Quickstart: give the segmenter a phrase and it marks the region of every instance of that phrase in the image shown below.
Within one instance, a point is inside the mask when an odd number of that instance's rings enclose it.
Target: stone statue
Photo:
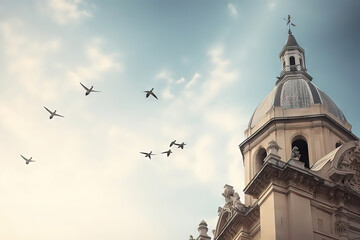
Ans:
[[[191,234],[189,240],[195,240]]]
[[[232,198],[233,208],[237,208],[235,207],[240,203],[241,205],[240,197],[238,193],[236,192],[235,192],[233,197]]]
[[[233,206],[231,206],[235,209],[240,210],[238,211],[243,211],[245,207],[245,205],[241,202],[239,194],[236,191],[233,197],[232,196]]]
[[[292,150],[291,157],[291,159],[296,160],[300,160],[301,155],[299,150],[297,146],[294,146]]]
[[[227,185],[227,184],[224,186],[225,190],[224,188],[224,193],[221,194],[224,196],[225,200],[225,205],[227,205],[232,202],[232,201],[231,197],[233,196],[235,191],[234,192],[233,186]]]

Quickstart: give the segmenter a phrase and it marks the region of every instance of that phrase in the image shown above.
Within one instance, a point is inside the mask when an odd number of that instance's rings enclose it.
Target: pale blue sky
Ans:
[[[305,49],[308,72],[317,86],[329,95],[342,110],[356,135],[360,135],[360,114],[356,106],[360,102],[358,70],[360,46],[360,1],[327,0],[311,1],[239,1],[190,0],[186,1],[116,1],[62,0],[0,1],[0,143],[2,155],[0,170],[0,235],[9,240],[57,239],[82,240],[135,238],[183,240],[191,234],[197,236],[197,227],[201,220],[208,221],[210,230],[215,228],[218,206],[223,205],[222,188],[227,182],[240,192],[244,189],[242,160],[238,145],[244,138],[243,133],[254,109],[273,88],[281,69],[279,54],[287,39],[287,29],[283,17],[291,14],[296,25],[292,32],[300,45]],[[175,139],[188,143],[183,151],[176,149],[169,160],[159,153],[168,149],[169,142]],[[66,118],[49,120],[43,106],[58,110]],[[79,81],[103,92],[85,97]],[[145,99],[143,91],[153,87],[160,100]],[[142,156],[138,152],[152,150],[158,154],[150,161]],[[20,154],[37,159],[36,163],[28,166],[20,159]]]

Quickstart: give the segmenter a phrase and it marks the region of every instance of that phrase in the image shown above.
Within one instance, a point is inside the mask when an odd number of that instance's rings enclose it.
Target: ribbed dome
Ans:
[[[321,104],[331,113],[337,117],[340,121],[344,122],[346,121],[345,117],[342,112],[332,100],[323,92],[319,89],[310,81],[306,80],[302,78],[295,78],[291,79],[288,79],[278,84],[260,104],[256,109],[249,123],[249,127],[253,128],[257,123],[267,115],[268,111],[275,107],[281,107],[284,109],[288,109],[307,108],[311,107],[311,104]]]

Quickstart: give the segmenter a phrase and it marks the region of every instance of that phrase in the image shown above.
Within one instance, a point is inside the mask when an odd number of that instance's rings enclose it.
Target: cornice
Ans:
[[[337,204],[342,203],[351,202],[355,204],[360,204],[360,194],[344,186],[325,179],[306,169],[299,168],[289,163],[285,163],[280,160],[270,159],[265,162],[263,166],[256,176],[251,180],[244,190],[245,194],[249,195],[255,198],[259,198],[266,189],[268,189],[269,185],[277,182],[284,187],[288,188],[292,186],[298,189],[305,189],[314,196],[316,196],[316,192],[321,191],[327,193],[328,199],[332,202]]]

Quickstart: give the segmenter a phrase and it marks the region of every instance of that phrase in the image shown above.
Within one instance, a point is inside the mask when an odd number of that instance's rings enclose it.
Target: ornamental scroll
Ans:
[[[347,170],[353,172],[353,174],[350,178],[345,178],[344,183],[345,185],[349,187],[353,190],[360,193],[360,142],[356,140],[355,145],[355,146],[344,153],[340,158],[339,164],[338,167],[339,168],[343,170]]]

